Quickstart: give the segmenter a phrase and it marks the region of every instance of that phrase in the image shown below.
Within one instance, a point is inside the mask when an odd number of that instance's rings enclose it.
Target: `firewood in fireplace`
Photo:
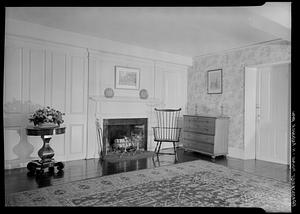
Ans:
[[[122,153],[131,152],[137,151],[136,150],[137,148],[133,141],[129,138],[125,136],[125,137],[120,139],[116,139],[115,138],[113,147],[115,151],[118,151]]]

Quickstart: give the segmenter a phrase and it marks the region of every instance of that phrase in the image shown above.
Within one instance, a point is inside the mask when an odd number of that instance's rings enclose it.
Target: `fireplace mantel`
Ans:
[[[98,143],[96,146],[95,142],[97,142],[97,135],[96,131],[95,122],[96,118],[98,118],[100,123],[101,128],[103,129],[103,120],[107,119],[126,118],[148,118],[147,135],[147,150],[154,151],[154,145],[152,141],[153,137],[152,129],[151,127],[155,125],[155,117],[154,108],[163,108],[164,104],[160,98],[154,98],[142,99],[138,96],[115,96],[111,98],[108,98],[102,95],[96,95],[92,96],[89,96],[88,114],[89,116],[88,121],[89,125],[88,132],[88,149],[89,153],[88,157],[95,157],[95,151],[98,151],[97,148],[100,149]]]
[[[161,105],[162,103],[159,99],[155,98],[141,99],[136,97],[122,96],[123,97],[119,96],[120,97],[116,96],[111,98],[107,98],[104,96],[90,96],[89,98],[94,101],[99,102],[131,102],[140,103],[144,103],[148,105]]]

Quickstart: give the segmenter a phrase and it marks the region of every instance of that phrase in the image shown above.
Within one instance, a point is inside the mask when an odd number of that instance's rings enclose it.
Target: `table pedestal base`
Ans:
[[[64,164],[61,162],[56,162],[53,157],[55,155],[53,150],[50,146],[50,141],[52,137],[53,134],[64,134],[65,132],[65,127],[57,127],[40,128],[34,127],[30,127],[26,129],[27,131],[27,135],[34,136],[41,136],[41,137],[43,141],[43,146],[39,149],[38,154],[40,158],[40,160],[34,160],[28,163],[27,166],[30,175],[38,174],[42,174],[44,173],[44,169],[48,168],[48,172],[51,174],[55,173],[54,172],[55,166],[59,172],[62,172],[63,167],[64,169]]]
[[[29,169],[29,174],[42,174],[44,173],[44,169],[48,168],[48,172],[50,173],[54,173],[54,168],[56,167],[58,171],[62,171],[63,167],[64,169],[64,164],[61,162],[57,162],[53,159],[49,160],[34,160],[28,163],[27,166],[28,171]]]

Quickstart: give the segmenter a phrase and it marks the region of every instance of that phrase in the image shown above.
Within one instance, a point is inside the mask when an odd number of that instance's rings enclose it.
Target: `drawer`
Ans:
[[[202,143],[189,140],[185,139],[183,141],[183,147],[188,149],[188,148],[196,150],[205,152],[209,153],[214,154],[214,145],[212,144],[206,143]]]
[[[207,135],[199,133],[192,132],[186,131],[184,131],[183,134],[183,138],[185,139],[194,141],[207,143],[214,144],[214,136],[212,135]]]
[[[212,117],[208,117],[196,116],[184,116],[184,121],[189,122],[187,123],[192,122],[196,122],[204,124],[208,124],[212,125],[215,124],[216,118]]]
[[[207,130],[210,133],[214,133],[215,126],[216,120],[216,118],[210,117],[191,117],[185,116],[184,119],[184,127],[188,129],[192,129],[196,131],[196,130],[200,129],[202,133],[204,130],[205,134]]]
[[[206,123],[192,122],[188,122],[190,123],[185,123],[184,126],[183,130],[186,131],[198,132],[200,133],[214,135],[215,133],[215,124]]]

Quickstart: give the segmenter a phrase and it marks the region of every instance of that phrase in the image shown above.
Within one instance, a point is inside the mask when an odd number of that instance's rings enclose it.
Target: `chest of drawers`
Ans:
[[[228,155],[228,139],[229,121],[229,117],[212,116],[200,115],[184,115],[183,138],[183,148],[186,150],[190,150],[210,155],[214,158],[221,155]]]

